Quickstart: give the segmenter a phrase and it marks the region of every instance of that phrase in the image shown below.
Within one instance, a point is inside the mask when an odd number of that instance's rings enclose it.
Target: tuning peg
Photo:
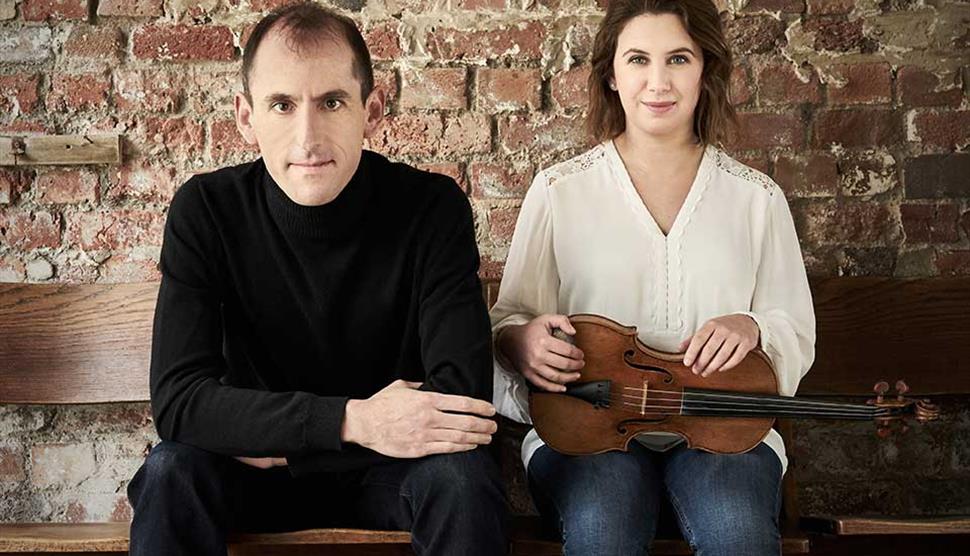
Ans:
[[[908,385],[902,380],[897,380],[895,386],[897,393],[897,401],[903,401],[905,395],[909,390]]]
[[[889,388],[888,383],[884,381],[880,381],[875,385],[873,390],[877,393],[876,403],[878,404],[883,402],[883,396],[888,392]]]

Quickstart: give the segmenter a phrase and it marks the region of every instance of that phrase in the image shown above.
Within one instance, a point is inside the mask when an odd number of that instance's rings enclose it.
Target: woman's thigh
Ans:
[[[528,470],[530,488],[538,509],[546,521],[557,527],[562,537],[565,554],[595,555],[600,554],[644,554],[654,536],[663,487],[660,468],[656,454],[634,443],[630,452],[612,452],[588,456],[568,456],[557,453],[547,446],[540,448],[532,457]]]
[[[664,469],[664,479],[670,499],[679,520],[684,536],[692,545],[698,555],[730,554],[771,555],[780,554],[780,535],[778,527],[778,516],[780,511],[782,470],[780,462],[773,450],[764,444],[759,444],[754,450],[741,454],[714,454],[684,447],[675,448],[666,454]]]

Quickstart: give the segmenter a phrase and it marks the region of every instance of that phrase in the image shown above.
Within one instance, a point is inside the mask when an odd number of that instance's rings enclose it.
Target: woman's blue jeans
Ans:
[[[662,496],[668,496],[682,533],[698,556],[765,556],[782,554],[778,520],[781,501],[781,464],[776,454],[763,443],[745,454],[719,455],[679,446],[665,452],[652,451],[634,442],[629,452],[612,452],[589,456],[565,456],[544,445],[532,456],[528,470],[530,488],[538,509],[548,522],[560,530],[565,555],[606,556],[647,554],[655,534]]]

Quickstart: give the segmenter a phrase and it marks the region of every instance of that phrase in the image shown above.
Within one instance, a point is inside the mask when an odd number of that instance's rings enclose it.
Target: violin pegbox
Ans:
[[[937,405],[932,403],[927,399],[915,399],[904,396],[910,389],[902,379],[895,382],[896,397],[886,396],[890,389],[889,384],[884,381],[878,382],[873,389],[877,395],[875,399],[867,400],[867,404],[888,409],[884,414],[876,417],[877,433],[882,439],[893,433],[894,423],[899,423],[897,432],[904,433],[909,429],[903,420],[906,416],[912,414],[920,424],[938,419],[940,411]]]

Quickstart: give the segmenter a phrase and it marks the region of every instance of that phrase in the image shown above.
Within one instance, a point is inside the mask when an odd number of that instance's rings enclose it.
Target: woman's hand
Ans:
[[[510,361],[516,370],[534,385],[541,389],[552,392],[562,392],[566,390],[565,384],[579,379],[580,375],[578,371],[584,367],[584,355],[581,350],[568,342],[555,338],[552,334],[556,327],[572,337],[576,332],[566,315],[545,314],[535,318],[527,324],[511,326],[502,330],[497,340],[498,348]]]
[[[725,371],[734,367],[753,349],[757,346],[760,338],[760,330],[756,322],[747,315],[734,314],[719,317],[709,320],[691,337],[686,339],[681,343],[679,351],[685,352],[683,363],[695,373],[705,377],[717,371]]]

